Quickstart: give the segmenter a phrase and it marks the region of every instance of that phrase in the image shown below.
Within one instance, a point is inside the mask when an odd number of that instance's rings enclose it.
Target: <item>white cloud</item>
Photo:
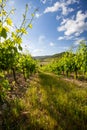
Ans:
[[[76,31],[75,36],[79,36],[80,34],[80,32],[77,32]]]
[[[54,43],[52,42],[51,41],[49,45],[51,46],[54,46]]]
[[[63,19],[61,23],[61,25],[65,24],[68,20],[68,18],[64,19]]]
[[[32,56],[37,56],[42,55],[44,50],[40,49],[33,49],[32,53],[31,51]]]
[[[47,1],[48,0],[41,0],[41,1],[44,5]]]
[[[79,45],[82,40],[85,40],[85,38],[81,37],[83,38],[77,38],[75,42],[72,44],[76,45]]]
[[[82,13],[81,9],[80,12],[79,10],[76,17],[76,21],[79,22],[84,21],[87,17],[87,11],[84,15],[84,13]]]
[[[46,38],[44,35],[40,35],[42,36],[39,36],[38,41],[40,44],[44,42]]]
[[[56,29],[59,31],[64,31],[64,34],[67,36],[69,36],[73,34],[76,36],[78,36],[85,31],[87,31],[87,22],[85,22],[85,21],[87,17],[87,11],[86,13],[82,13],[82,11],[78,11],[76,15],[76,17],[74,20],[73,18],[69,19],[64,19],[61,24],[61,26]]]
[[[68,8],[68,5],[70,4],[68,4],[64,2],[65,3],[61,3],[60,6],[60,7],[62,11],[62,15],[66,15],[71,12],[75,10],[72,8]]]
[[[60,36],[60,38],[59,36],[57,40],[70,40],[74,37],[72,36]]]
[[[59,7],[60,9],[60,4],[61,3],[58,2],[54,3],[55,4],[51,7],[47,7],[44,12],[45,13],[51,12],[55,12],[58,11]]]
[[[68,4],[79,3],[79,0],[67,0],[66,3]]]
[[[41,3],[46,4],[48,1],[49,5],[50,3],[51,5],[53,0],[40,0],[40,2],[43,2]]]
[[[59,39],[57,40],[62,40],[66,37],[63,36],[61,36],[57,38]]]
[[[71,12],[75,10],[72,8],[68,8],[68,5],[78,2],[75,0],[66,0],[68,1],[62,0],[64,1],[61,1],[54,3],[54,5],[46,8],[44,11],[44,13],[55,12],[59,11],[60,10],[61,10],[63,15],[66,15]]]
[[[43,52],[43,50],[41,49],[35,49],[34,48],[33,53]]]
[[[36,12],[35,17],[38,18],[43,15],[39,13],[37,13]]]

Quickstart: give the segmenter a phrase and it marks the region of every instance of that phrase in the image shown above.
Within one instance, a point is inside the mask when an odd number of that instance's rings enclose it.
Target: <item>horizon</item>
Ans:
[[[34,57],[47,57],[54,56],[54,55],[63,53],[65,52],[59,52],[61,53],[57,53],[48,55],[43,55],[31,56]]]

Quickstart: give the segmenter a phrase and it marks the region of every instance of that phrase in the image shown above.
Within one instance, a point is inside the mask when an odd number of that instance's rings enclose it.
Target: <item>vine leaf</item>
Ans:
[[[0,35],[2,35],[0,36],[6,39],[7,37],[7,33],[5,28],[3,28]]]
[[[28,27],[32,29],[32,24],[27,25],[30,26]]]
[[[12,20],[9,18],[6,19],[7,24],[11,26],[12,24]]]

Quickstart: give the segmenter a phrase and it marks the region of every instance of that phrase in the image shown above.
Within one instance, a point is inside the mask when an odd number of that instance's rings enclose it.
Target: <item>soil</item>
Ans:
[[[80,87],[87,87],[87,80],[81,80],[77,79],[69,78],[64,77],[63,79],[69,82],[71,82],[79,86]]]

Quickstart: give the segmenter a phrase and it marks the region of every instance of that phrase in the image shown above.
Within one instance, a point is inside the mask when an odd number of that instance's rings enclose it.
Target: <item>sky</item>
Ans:
[[[16,26],[19,26],[21,22],[22,16],[23,13],[25,9],[25,5],[27,4],[29,5],[29,9],[27,18],[30,19],[31,15],[30,17],[31,12],[38,8],[38,12],[36,12],[36,14],[32,24],[33,24],[33,28],[28,30],[28,34],[24,36],[23,37],[23,41],[22,45],[23,47],[23,51],[27,50],[33,56],[51,55],[69,50],[71,46],[77,46],[81,40],[87,40],[87,0],[8,0],[7,8],[8,10],[12,8],[12,7],[16,8],[16,10],[14,16],[12,16],[13,21]]]

